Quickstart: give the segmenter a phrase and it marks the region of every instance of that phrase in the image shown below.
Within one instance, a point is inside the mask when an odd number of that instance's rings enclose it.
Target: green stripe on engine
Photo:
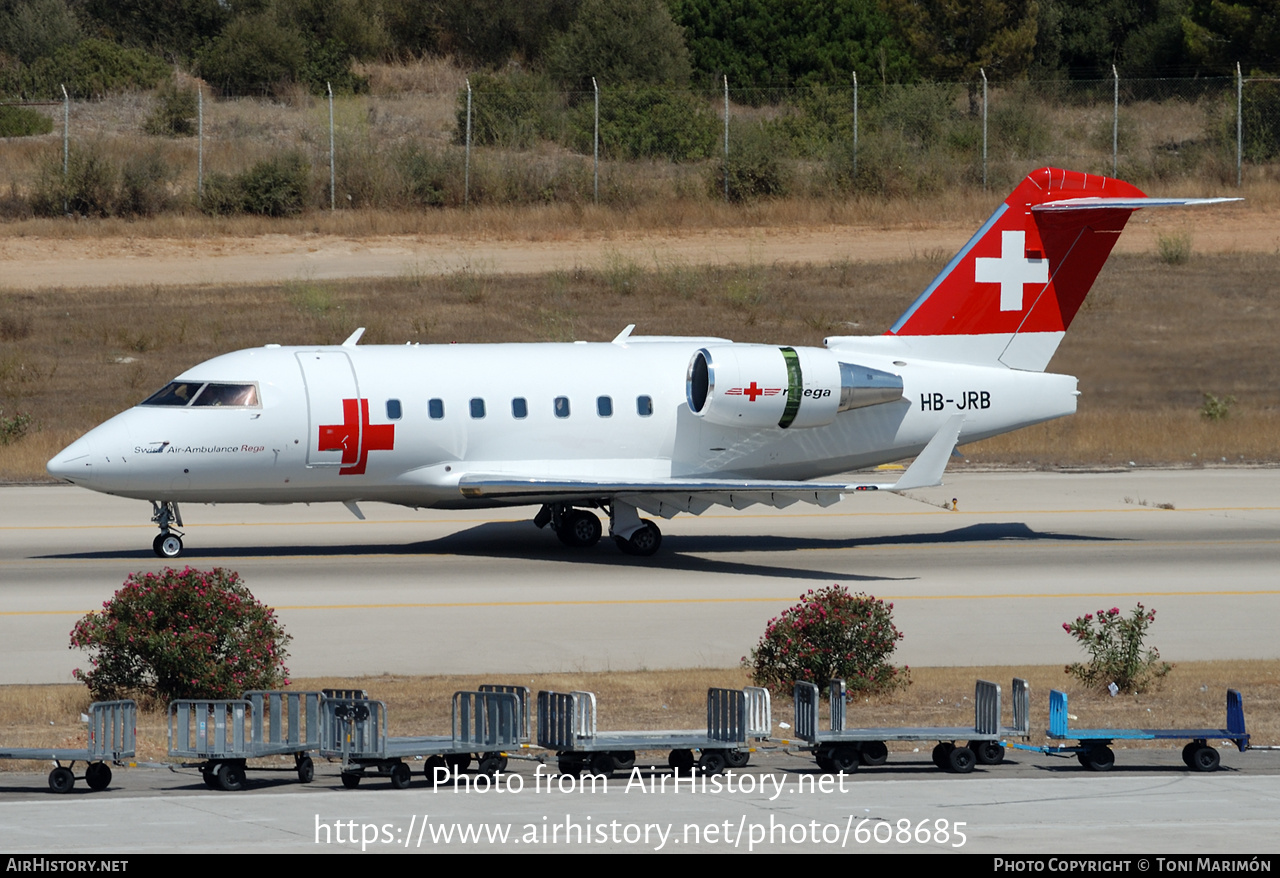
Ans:
[[[798,354],[793,348],[785,347],[780,349],[786,363],[788,374],[788,392],[786,405],[778,426],[784,429],[792,424],[798,412],[803,391],[802,373]]]

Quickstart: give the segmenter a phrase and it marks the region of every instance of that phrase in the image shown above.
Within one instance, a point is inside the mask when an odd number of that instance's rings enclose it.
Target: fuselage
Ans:
[[[840,339],[829,355],[839,361],[901,377],[901,398],[839,413],[820,426],[750,427],[714,423],[691,410],[687,390],[691,358],[709,345],[731,345],[722,339],[631,339],[614,343],[264,347],[222,355],[184,371],[172,384],[195,399],[165,399],[129,409],[86,434],[49,462],[50,473],[93,490],[151,501],[276,503],[366,500],[425,507],[496,506],[515,501],[463,496],[458,479],[476,473],[584,481],[702,477],[805,480],[898,460],[918,453],[949,417],[964,414],[960,442],[972,441],[1074,412],[1077,382],[1069,376],[934,361],[906,355],[897,338]],[[736,402],[748,410],[755,396]]]

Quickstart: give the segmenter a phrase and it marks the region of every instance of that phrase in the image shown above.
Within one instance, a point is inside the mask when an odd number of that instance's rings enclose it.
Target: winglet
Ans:
[[[628,324],[612,341],[613,344],[624,344],[630,336],[635,327],[635,324]]]
[[[965,415],[957,414],[947,420],[912,463],[900,479],[888,489],[896,492],[939,485],[952,451],[956,446]]]
[[[360,327],[347,338],[341,345],[345,347],[355,347],[358,343],[365,331],[365,327]]]

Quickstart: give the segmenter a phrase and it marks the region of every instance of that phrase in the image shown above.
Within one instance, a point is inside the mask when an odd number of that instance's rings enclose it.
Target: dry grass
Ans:
[[[882,332],[928,282],[946,256],[929,253],[904,262],[784,266],[692,266],[654,256],[651,264],[639,264],[603,247],[598,265],[540,276],[487,276],[482,265],[441,277],[407,271],[405,277],[338,282],[297,281],[280,286],[189,287],[178,296],[162,289],[98,289],[0,294],[0,409],[31,414],[35,423],[27,438],[0,449],[0,480],[44,479],[43,463],[77,435],[145,397],[186,367],[230,350],[267,344],[339,343],[357,326],[367,326],[366,343],[609,340],[624,324],[635,321],[643,334],[715,334],[743,341],[818,345],[826,335]],[[1276,461],[1279,414],[1280,359],[1274,353],[1280,303],[1271,293],[1280,283],[1280,263],[1268,255],[1206,256],[1172,267],[1151,256],[1114,256],[1053,362],[1052,370],[1079,376],[1082,395],[1077,416],[965,447],[964,453],[975,463],[1028,465],[1169,464]],[[1204,393],[1237,398],[1229,418],[1212,423],[1199,415]]]
[[[1158,691],[1141,696],[1110,696],[1081,690],[1062,672],[1061,666],[912,668],[912,686],[890,695],[865,698],[849,706],[850,722],[872,727],[907,725],[965,725],[972,722],[974,680],[981,678],[999,682],[1007,693],[1013,676],[1027,678],[1031,687],[1032,743],[1044,742],[1049,688],[1067,690],[1075,727],[1224,727],[1226,688],[1241,690],[1249,729],[1255,744],[1280,743],[1280,661],[1181,662]],[[595,691],[600,730],[697,728],[705,722],[705,691],[712,686],[736,688],[751,683],[744,668],[533,675],[507,679],[474,676],[330,678],[294,680],[296,689],[361,688],[388,705],[391,735],[448,733],[451,693],[491,682],[525,685],[534,693],[541,689]],[[73,685],[52,686],[0,686],[0,742],[7,746],[83,746],[83,728],[77,719],[90,703],[84,687]],[[139,761],[166,761],[166,719],[159,712],[139,715]],[[774,721],[792,722],[790,698],[776,697],[773,704]],[[41,771],[38,763],[0,761],[0,771]],[[1169,748],[1168,742],[1156,742],[1148,746]]]

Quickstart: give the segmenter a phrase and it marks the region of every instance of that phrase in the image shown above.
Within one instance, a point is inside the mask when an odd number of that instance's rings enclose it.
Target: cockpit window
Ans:
[[[256,407],[260,405],[257,386],[253,384],[231,384],[175,381],[141,403],[144,406],[243,407]]]
[[[200,383],[181,382],[172,382],[142,402],[142,406],[184,406],[188,405],[204,384]]]
[[[258,405],[257,387],[253,384],[231,384],[210,383],[196,396],[192,407],[252,407]]]

